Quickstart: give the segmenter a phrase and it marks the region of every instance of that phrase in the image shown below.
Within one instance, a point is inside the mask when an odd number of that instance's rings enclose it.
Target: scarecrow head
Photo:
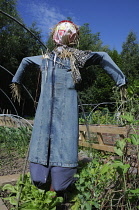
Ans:
[[[64,21],[60,21],[54,28],[52,32],[52,36],[53,40],[57,46],[62,45],[66,45],[71,47],[77,45],[79,41],[79,30],[77,26],[72,22],[67,20],[62,20]]]

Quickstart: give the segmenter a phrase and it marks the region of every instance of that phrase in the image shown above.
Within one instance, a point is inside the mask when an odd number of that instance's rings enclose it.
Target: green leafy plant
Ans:
[[[108,209],[121,209],[134,210],[139,209],[139,149],[138,151],[139,143],[139,135],[137,130],[139,122],[131,113],[126,113],[121,116],[125,124],[128,125],[130,131],[127,137],[121,140],[117,140],[114,150],[117,155],[115,158],[110,154],[104,156],[104,155],[93,150],[93,161],[81,167],[78,174],[78,180],[76,183],[78,194],[74,198],[74,205],[72,206],[72,210],[86,210],[99,209],[103,210]]]
[[[10,154],[10,153],[13,149],[15,151],[22,156],[26,153],[27,147],[28,147],[31,135],[31,130],[29,128],[25,127],[14,128],[8,127],[0,127],[0,142],[3,148]]]
[[[76,183],[76,187],[78,191],[73,200],[71,200],[75,202],[71,208],[73,210],[86,210],[99,209],[103,210],[108,209],[131,209],[135,209],[139,208],[139,189],[137,177],[135,177],[135,174],[130,174],[128,173],[130,166],[129,164],[126,164],[119,160],[109,161],[106,163],[102,163],[99,159],[95,159],[84,167],[82,169],[78,175],[77,174],[78,180]]]
[[[108,194],[110,195],[109,190],[115,181],[115,169],[111,167],[110,161],[109,163],[104,164],[102,160],[100,162],[99,156],[92,160],[92,162],[88,163],[85,167],[84,166],[78,175],[77,174],[78,180],[76,183],[76,185],[78,192],[74,199],[75,204],[72,206],[72,210],[77,210],[75,209],[84,210],[92,210],[92,206],[95,209],[101,209],[102,206],[105,206],[106,199],[105,195]]]
[[[18,210],[40,210],[44,209],[49,210],[54,210],[56,209],[56,205],[62,202],[63,200],[63,198],[62,197],[58,197],[56,196],[56,192],[48,191],[47,192],[43,190],[37,189],[32,183],[30,177],[30,173],[26,174],[24,178],[24,182],[22,182],[22,178],[21,175],[15,186],[11,185],[12,184],[7,184],[3,186],[3,191],[6,190],[10,193],[8,197],[3,199],[10,201],[9,202],[14,206],[12,209],[15,210],[16,206]],[[18,198],[20,190],[21,185],[23,186],[20,198],[19,207],[17,207]]]
[[[89,124],[116,124],[115,118],[115,114],[110,112],[108,108],[101,108],[100,106],[99,110],[97,110],[93,112],[90,111],[90,113],[88,113],[86,119]],[[82,117],[79,118],[79,123],[81,124],[85,123],[85,119]]]

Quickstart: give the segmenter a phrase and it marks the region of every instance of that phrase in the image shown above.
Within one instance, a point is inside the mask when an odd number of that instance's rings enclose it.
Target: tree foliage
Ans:
[[[42,46],[23,28],[11,19],[0,13],[0,32],[1,36],[0,43],[0,51],[1,55],[0,60],[0,64],[9,70],[10,70],[14,75],[16,71],[22,59],[22,58],[30,56],[37,55],[41,54],[41,50]],[[114,49],[110,51],[109,46],[104,45],[100,37],[100,32],[94,33],[92,32],[88,23],[86,23],[80,27],[80,43],[78,47],[81,50],[90,50],[95,52],[100,51],[104,51],[108,53],[125,74],[128,78],[129,84],[133,84],[136,77],[136,83],[138,83],[139,73],[139,46],[136,35],[132,30],[129,34],[126,40],[123,44],[121,55]],[[93,104],[113,101],[112,97],[112,88],[115,84],[114,83],[109,76],[105,73],[103,69],[98,66],[90,66],[89,68],[81,70],[82,82],[76,86],[83,104]],[[13,77],[1,68],[0,70],[0,98],[3,100],[0,100],[0,109],[1,113],[3,109],[10,109],[13,113],[13,110],[9,101],[5,95],[1,91],[2,90],[11,98],[9,85]],[[38,82],[39,72],[34,69],[34,67],[30,67],[27,72],[25,80],[25,84],[35,99],[38,100],[39,94],[39,90],[37,94],[36,88],[38,90]],[[16,9],[16,0],[0,0],[0,6],[1,10],[2,10],[15,18],[24,24]],[[30,99],[24,91],[20,108],[16,102],[16,106],[20,115],[33,115],[36,111],[32,109],[33,105]],[[35,35],[41,39],[41,31],[37,27],[34,22],[30,28],[29,28]],[[52,37],[50,36],[46,44],[50,51],[54,49],[55,46],[52,40]],[[71,20],[71,18],[69,17],[66,19]]]
[[[14,21],[8,17],[1,13],[0,14],[0,32],[1,36],[0,43],[0,54],[1,52],[0,62],[1,66],[2,66],[7,69],[14,75],[23,57],[31,56],[42,53],[40,52],[41,45],[22,27]],[[11,104],[6,96],[11,97],[10,95],[10,91],[9,84],[11,83],[12,77],[11,75],[7,73],[4,69],[1,68],[0,73],[0,89],[4,91],[6,95],[5,96],[1,90],[0,93],[0,98],[2,98],[2,100],[0,100],[0,104],[1,112],[5,109],[9,109],[9,110],[13,111]],[[16,0],[1,0],[0,2],[0,6],[1,10],[15,18],[23,24],[24,24],[22,19],[20,17],[16,9]],[[27,81],[26,79],[27,86],[31,91],[34,96],[35,92],[34,83],[30,76],[29,75]],[[29,28],[34,34],[40,38],[41,38],[41,33],[39,29],[37,28],[35,23],[34,22],[30,28]],[[23,107],[26,103],[26,98],[22,101],[21,105],[18,109],[20,114],[24,114],[24,107]],[[35,77],[37,76],[38,72],[34,71],[34,68],[29,70],[34,78]],[[16,107],[18,107],[18,104],[16,104]],[[27,112],[28,108],[27,110],[26,108],[26,114]]]
[[[122,66],[123,70],[127,76],[128,78],[129,84],[132,84],[133,80],[134,82],[135,77],[136,79],[139,78],[139,42],[137,41],[137,37],[135,33],[132,31],[130,31],[125,42],[123,43],[122,48],[121,56],[123,65]]]
[[[77,87],[80,96],[83,104],[94,104],[110,100],[111,91],[110,91],[112,87],[114,84],[106,73],[98,66],[90,66],[89,68],[81,70],[82,79],[82,83],[79,85]],[[89,50],[97,52],[102,51],[110,52],[108,46],[103,46],[103,44],[100,38],[100,33],[92,33],[89,27],[89,23],[87,23],[80,27],[80,40],[79,49],[82,50]]]

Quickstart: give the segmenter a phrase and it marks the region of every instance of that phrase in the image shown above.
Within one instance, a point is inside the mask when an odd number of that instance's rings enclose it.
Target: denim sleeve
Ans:
[[[29,65],[33,64],[39,67],[41,66],[42,60],[42,56],[40,55],[41,56],[37,56],[27,57],[23,58],[22,61],[19,66],[14,77],[13,76],[12,82],[15,83],[21,84],[22,82],[23,77],[25,73],[26,69]]]
[[[119,87],[124,85],[128,82],[127,81],[125,76],[120,69],[111,58],[106,52],[91,52],[90,54],[90,58],[86,61],[85,66],[86,67],[92,65],[100,65],[100,67],[102,67],[109,76],[115,81],[116,85],[117,86]]]

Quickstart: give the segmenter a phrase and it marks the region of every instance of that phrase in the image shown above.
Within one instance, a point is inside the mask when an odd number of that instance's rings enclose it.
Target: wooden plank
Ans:
[[[14,174],[10,175],[0,176],[0,186],[2,186],[6,184],[8,184],[12,182],[15,182],[19,179],[20,175],[21,174]]]
[[[104,145],[103,138],[101,133],[97,133],[97,137],[99,144]]]
[[[80,142],[79,140],[79,144],[80,146],[89,147],[96,149],[110,152],[114,152],[114,146],[105,145],[95,144],[93,143],[91,144],[87,142]]]
[[[8,210],[1,198],[0,199],[0,210]]]
[[[105,126],[97,125],[99,126],[89,125],[89,130],[90,132],[105,133],[120,134],[127,135],[127,127],[123,127],[113,126],[109,125],[111,126],[107,126],[103,125]],[[85,125],[79,125],[79,130],[82,131],[86,131],[87,133],[87,129]]]

